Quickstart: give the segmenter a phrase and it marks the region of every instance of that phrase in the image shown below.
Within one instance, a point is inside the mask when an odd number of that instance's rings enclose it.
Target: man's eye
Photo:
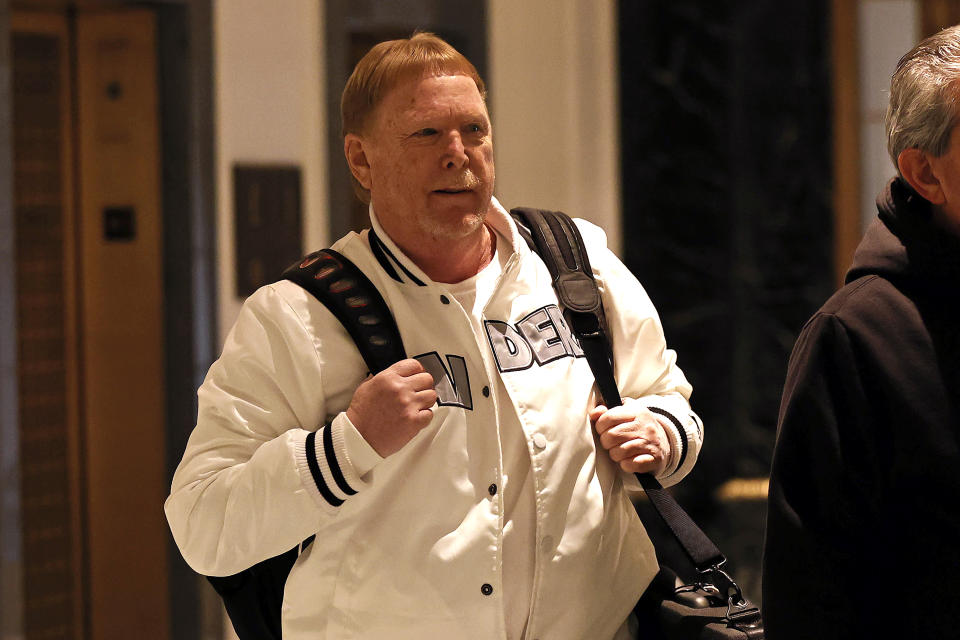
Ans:
[[[437,130],[433,128],[425,128],[417,131],[416,135],[423,137],[427,137],[435,135],[437,132]]]
[[[481,133],[485,130],[482,125],[476,123],[468,125],[468,131],[472,133]]]

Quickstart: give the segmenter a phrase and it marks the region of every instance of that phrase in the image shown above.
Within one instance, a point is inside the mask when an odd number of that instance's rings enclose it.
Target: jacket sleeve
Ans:
[[[186,561],[194,570],[207,575],[230,575],[290,549],[335,521],[340,505],[366,486],[350,464],[343,431],[349,426],[343,413],[328,422],[330,389],[345,377],[342,365],[335,381],[324,380],[319,341],[303,325],[303,308],[291,304],[274,285],[262,288],[247,300],[226,341],[221,357],[212,365],[198,393],[198,420],[172,482],[171,494],[165,504],[165,512],[175,540]],[[332,315],[326,321],[331,331],[341,328]],[[327,355],[350,361],[351,355],[334,352]]]
[[[696,461],[703,442],[703,424],[688,403],[693,389],[676,363],[676,353],[667,347],[663,329],[656,309],[640,283],[626,267],[607,247],[605,233],[596,226],[578,219],[577,223],[589,252],[590,261],[600,289],[614,354],[616,378],[624,403],[639,402],[655,414],[672,439],[672,463],[660,481],[665,486],[676,484],[691,471]],[[639,484],[632,474],[623,474],[628,489],[639,490]]]
[[[876,636],[864,627],[864,621],[876,618],[874,596],[887,585],[868,584],[857,565],[856,557],[870,558],[869,562],[882,567],[885,551],[871,552],[870,547],[878,537],[870,530],[879,482],[868,424],[870,412],[851,335],[838,317],[821,312],[807,323],[796,342],[790,361],[783,393],[770,484],[762,579],[765,624],[770,638],[788,640],[815,637],[825,639],[884,637],[882,630]]]

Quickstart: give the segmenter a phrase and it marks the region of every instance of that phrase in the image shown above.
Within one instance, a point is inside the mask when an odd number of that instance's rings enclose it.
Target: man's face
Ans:
[[[387,93],[372,115],[368,129],[361,138],[368,171],[357,178],[370,190],[373,206],[382,225],[401,247],[410,245],[427,236],[437,239],[455,239],[467,236],[481,227],[491,202],[494,183],[494,168],[491,126],[486,107],[473,80],[466,76],[429,76],[402,81]]]

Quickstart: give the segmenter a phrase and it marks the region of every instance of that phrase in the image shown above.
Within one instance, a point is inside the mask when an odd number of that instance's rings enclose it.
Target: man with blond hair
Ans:
[[[957,126],[960,95],[960,27],[951,27],[927,39],[901,58],[892,77],[886,124],[889,153],[899,173],[876,198],[879,211],[857,250],[845,284],[804,327],[792,354],[783,397],[771,478],[763,574],[763,604],[767,637],[772,640],[914,638],[954,638],[960,636],[960,592],[952,574],[960,565],[960,462],[960,130]]]
[[[247,300],[219,358],[199,390],[199,417],[165,507],[176,542],[193,569],[208,575],[230,575],[317,536],[300,554],[285,584],[282,612],[283,638],[491,638],[568,640],[630,638],[630,610],[657,570],[656,555],[625,490],[636,471],[653,473],[670,485],[689,473],[701,446],[702,430],[687,401],[691,390],[666,343],[655,310],[639,284],[607,247],[602,230],[578,221],[603,295],[619,385],[626,405],[612,410],[598,405],[592,373],[560,312],[548,270],[522,239],[515,222],[494,198],[493,140],[483,82],[470,62],[433,34],[416,34],[412,38],[380,43],[359,62],[342,97],[344,150],[359,196],[370,205],[371,229],[342,238],[333,246],[373,280],[393,314],[410,357],[371,377],[352,341],[328,310],[297,285],[285,280],[262,288]]]

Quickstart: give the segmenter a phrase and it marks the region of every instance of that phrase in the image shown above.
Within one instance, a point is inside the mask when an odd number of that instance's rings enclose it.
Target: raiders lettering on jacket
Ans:
[[[536,363],[540,366],[563,357],[583,357],[583,351],[562,317],[562,313],[556,305],[549,305],[533,312],[514,325],[501,321],[484,321],[485,328],[498,368],[502,372],[524,370]],[[446,354],[446,365],[440,354],[434,351],[414,356],[434,378],[439,406],[457,406],[469,410],[473,409],[468,370],[463,356]]]
[[[575,337],[567,326],[557,305],[548,305],[530,314],[512,326],[508,322],[484,320],[485,329],[500,372],[507,372],[528,369],[535,362],[540,366],[563,357],[583,357],[583,352]]]

